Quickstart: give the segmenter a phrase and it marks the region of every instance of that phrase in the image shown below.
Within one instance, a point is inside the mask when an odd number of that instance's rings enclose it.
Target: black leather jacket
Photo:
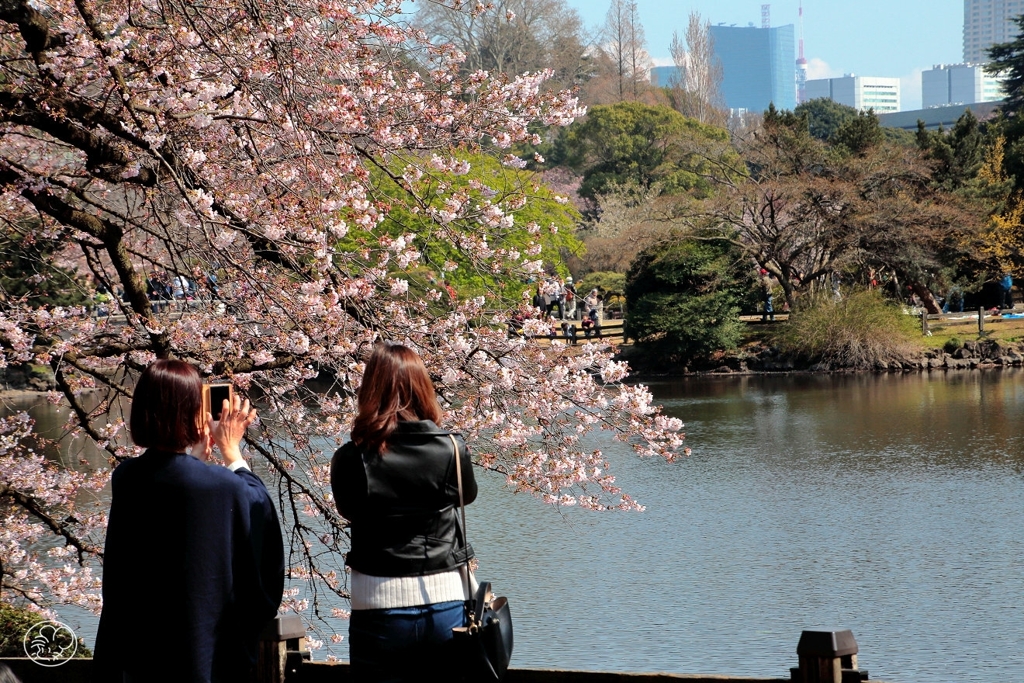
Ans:
[[[334,455],[331,465],[331,484],[338,510],[351,524],[351,549],[346,558],[346,564],[364,574],[383,577],[416,576],[449,571],[473,557],[472,547],[465,545],[459,522],[459,500],[453,447],[446,431],[427,421],[399,422],[383,455],[365,454],[352,442],[345,443]],[[464,500],[467,505],[476,499],[477,491],[469,452],[460,436],[456,436],[460,449]]]

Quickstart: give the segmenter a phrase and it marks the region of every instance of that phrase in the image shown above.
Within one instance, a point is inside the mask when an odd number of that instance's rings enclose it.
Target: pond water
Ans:
[[[795,647],[805,628],[851,628],[860,648],[859,663],[875,679],[912,683],[1015,680],[1024,665],[1024,372],[991,371],[890,376],[812,376],[705,378],[655,385],[653,390],[668,412],[683,419],[692,456],[676,463],[632,457],[620,443],[602,443],[624,489],[647,506],[645,513],[595,513],[546,507],[530,497],[508,495],[499,477],[483,477],[481,498],[468,509],[469,535],[482,562],[478,574],[510,598],[516,627],[514,666],[626,671],[655,671],[784,677],[797,662]],[[75,626],[91,643],[96,622],[78,614]]]
[[[851,628],[860,647],[859,664],[875,678],[910,683],[1015,680],[1024,664],[1024,373],[974,372],[959,374],[822,377],[811,376],[698,379],[653,387],[668,412],[685,420],[691,457],[675,464],[611,454],[622,487],[648,506],[643,514],[556,513],[524,497],[488,495],[469,509],[471,536],[481,558],[480,576],[490,578],[510,597],[516,624],[516,665],[525,666],[785,677],[796,662],[795,648],[803,628]]]

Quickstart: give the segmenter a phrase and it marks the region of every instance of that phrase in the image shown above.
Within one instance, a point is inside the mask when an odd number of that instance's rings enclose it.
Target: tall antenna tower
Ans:
[[[761,7],[762,28],[766,29],[771,27],[770,12],[770,4],[762,4]]]
[[[802,4],[802,0],[799,5],[799,28],[798,57],[796,61],[796,100],[798,104],[802,103],[806,101],[806,88],[808,64],[804,54],[804,30]]]

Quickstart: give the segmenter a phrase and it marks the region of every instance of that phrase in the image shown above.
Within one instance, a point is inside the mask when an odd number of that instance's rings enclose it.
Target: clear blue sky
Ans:
[[[804,41],[810,76],[820,78],[852,73],[865,76],[901,77],[904,110],[920,107],[920,71],[941,63],[957,63],[962,61],[963,0],[804,0]],[[650,54],[659,64],[671,63],[668,49],[674,29],[683,35],[691,10],[714,24],[761,25],[761,2],[752,0],[637,0]],[[580,14],[588,28],[595,30],[603,24],[610,2],[606,0],[567,0]],[[777,0],[771,3],[771,25],[798,24],[798,0]]]

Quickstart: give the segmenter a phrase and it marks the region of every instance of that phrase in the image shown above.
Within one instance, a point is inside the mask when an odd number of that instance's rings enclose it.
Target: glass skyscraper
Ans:
[[[722,66],[723,76],[721,91],[727,108],[760,112],[766,109],[772,102],[778,110],[793,110],[796,106],[795,30],[793,25],[766,28],[713,25],[710,29],[714,42],[714,51]]]

